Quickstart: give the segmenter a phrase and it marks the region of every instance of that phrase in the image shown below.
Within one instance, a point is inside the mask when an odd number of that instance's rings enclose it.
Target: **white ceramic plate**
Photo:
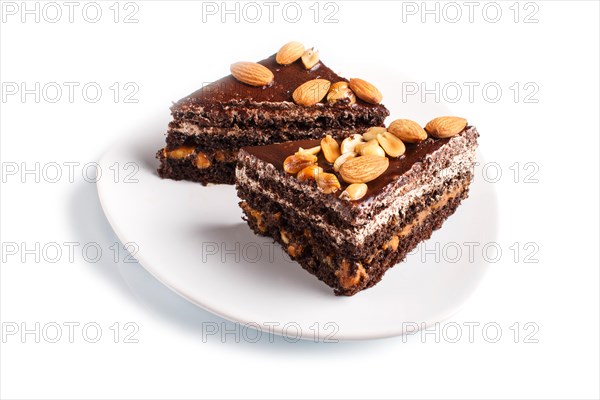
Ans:
[[[291,337],[346,340],[378,338],[399,335],[423,323],[427,326],[447,318],[460,308],[477,287],[488,267],[481,257],[469,260],[464,242],[488,243],[496,239],[497,205],[493,188],[480,179],[473,182],[470,196],[425,245],[430,250],[439,246],[438,255],[423,252],[423,247],[409,255],[406,261],[389,270],[379,284],[352,297],[336,297],[328,287],[306,272],[269,239],[254,235],[242,219],[234,186],[223,185],[204,187],[199,184],[160,179],[156,173],[157,162],[153,155],[165,142],[159,130],[130,136],[115,144],[100,160],[101,171],[108,171],[118,163],[121,173],[119,179],[99,179],[98,192],[103,209],[116,234],[123,243],[135,242],[135,258],[159,281],[193,303],[228,320]],[[419,120],[446,113],[442,106],[430,107],[425,112],[423,105],[413,107],[412,115],[422,113]],[[455,262],[457,247],[464,254]],[[126,180],[126,172],[132,172],[140,168]]]

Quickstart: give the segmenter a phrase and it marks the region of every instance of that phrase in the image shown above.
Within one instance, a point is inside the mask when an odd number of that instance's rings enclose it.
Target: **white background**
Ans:
[[[599,3],[542,1],[528,3],[499,2],[483,10],[486,3],[477,3],[470,22],[466,3],[437,3],[439,14],[423,14],[422,2],[337,2],[334,23],[324,23],[325,15],[336,8],[321,5],[316,24],[313,2],[298,3],[303,15],[296,24],[282,17],[283,2],[276,9],[271,23],[264,3],[261,22],[234,21],[234,16],[204,15],[201,2],[136,1],[134,6],[119,5],[118,24],[110,2],[99,2],[103,14],[96,24],[84,20],[81,2],[69,23],[68,8],[61,1],[62,20],[51,24],[55,11],[48,8],[37,23],[31,14],[21,23],[21,2],[15,15],[7,14],[4,0],[0,40],[0,77],[4,87],[0,113],[2,171],[1,208],[1,241],[31,248],[38,244],[77,242],[73,261],[65,253],[54,263],[42,254],[38,263],[34,255],[2,253],[1,287],[0,397],[5,398],[176,398],[225,397],[599,398],[598,148],[599,118]],[[118,241],[104,217],[97,198],[95,184],[82,179],[82,165],[95,161],[118,138],[147,128],[149,135],[161,135],[169,120],[168,106],[175,100],[227,73],[230,62],[262,59],[293,38],[318,47],[325,62],[344,76],[361,76],[377,84],[377,65],[394,68],[431,88],[455,82],[464,89],[461,99],[448,105],[480,129],[480,145],[488,160],[498,163],[503,174],[496,185],[501,219],[498,242],[505,252],[468,303],[447,322],[463,326],[463,337],[456,344],[430,334],[366,342],[336,343],[288,342],[280,338],[250,343],[233,334],[203,338],[203,322],[222,324],[222,320],[185,302],[148,276],[138,264],[114,263],[111,245]],[[38,161],[41,168],[52,163],[76,162],[74,180],[70,183],[66,166],[58,183],[31,175],[5,175],[13,166],[33,168]],[[63,326],[63,337],[57,342],[5,332],[15,326],[33,328],[36,322],[42,327]],[[7,90],[23,82],[31,88],[53,82],[63,85],[63,98],[52,104],[53,93],[7,96]],[[477,328],[471,344],[465,323],[498,323],[503,336],[494,344]],[[537,164],[536,183],[526,183],[522,173],[516,180],[511,165],[518,162],[521,167],[528,162]],[[87,243],[97,243],[104,251],[100,263],[86,262],[80,250]],[[104,91],[96,104],[84,98],[80,89],[88,82],[96,82]],[[98,343],[87,343],[80,328],[90,321],[103,329]],[[123,86],[130,81],[139,87],[134,103],[125,103]],[[526,263],[524,245],[530,241],[537,245],[536,263]],[[402,99],[403,88],[380,88],[386,99]],[[127,321],[137,325],[136,343],[125,343]],[[480,88],[489,83],[503,90],[498,100],[492,90],[485,97]],[[71,103],[64,82],[79,82]],[[79,323],[71,344],[65,323]],[[124,16],[137,8],[137,23],[123,23]],[[471,100],[464,82],[479,83]],[[121,88],[116,104],[110,88],[116,81]],[[516,242],[522,248],[516,260],[509,247]],[[391,117],[409,117],[398,106]],[[452,101],[455,94],[442,93],[440,101]],[[114,339],[114,322],[119,322],[120,338]],[[459,21],[452,24],[457,9],[463,13]],[[503,11],[496,23],[495,9]]]

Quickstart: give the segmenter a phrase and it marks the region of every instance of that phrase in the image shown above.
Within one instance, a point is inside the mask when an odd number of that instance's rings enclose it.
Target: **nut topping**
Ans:
[[[352,183],[344,190],[340,196],[340,198],[344,199],[353,200],[358,200],[365,196],[367,192],[368,188],[367,184],[363,183]]]
[[[282,229],[281,231],[280,229],[280,235],[281,239],[285,244],[289,244],[290,241],[287,232]]]
[[[360,99],[368,103],[375,104],[379,104],[383,97],[381,93],[375,86],[368,82],[364,80],[357,78],[352,78],[349,82],[349,86]]]
[[[316,155],[321,151],[321,147],[320,146],[316,146],[308,149],[305,149],[301,147],[299,147],[299,150],[295,153],[298,154],[305,154]]]
[[[367,155],[349,159],[340,168],[339,172],[343,180],[348,183],[367,183],[377,178],[386,171],[389,165],[389,160],[387,157],[383,157],[372,155]]]
[[[316,163],[318,158],[314,155],[308,154],[295,154],[285,158],[283,166],[286,173],[295,174],[307,167]]]
[[[356,157],[358,154],[355,152],[346,152],[336,159],[333,165],[333,167],[334,171],[338,172],[341,167],[348,159]]]
[[[377,135],[377,140],[387,155],[394,158],[399,157],[404,154],[406,149],[404,143],[396,136],[389,132],[385,132]]]
[[[316,79],[305,82],[301,85],[295,89],[292,95],[293,99],[298,105],[309,106],[315,105],[323,99],[327,93],[329,89],[331,84],[328,80],[322,79]]]
[[[304,46],[301,42],[292,41],[282,46],[276,55],[276,63],[283,65],[287,65],[291,64],[303,56],[305,51]]]
[[[368,142],[369,141],[377,138],[377,134],[382,133],[386,131],[386,127],[370,127],[362,136],[363,140]]]
[[[340,189],[341,187],[340,183],[335,174],[327,173],[321,173],[317,175],[316,181],[318,186],[325,194],[334,193]]]
[[[211,162],[210,161],[204,153],[200,152],[199,152],[195,158],[194,163],[196,167],[200,169],[204,169],[209,167],[211,166]]]
[[[231,65],[230,70],[233,76],[239,81],[257,87],[269,85],[273,81],[274,77],[273,73],[266,67],[260,64],[252,62],[238,62]]]
[[[340,100],[349,99],[349,105],[353,105],[356,101],[356,97],[353,91],[349,87],[348,82],[342,81],[335,83],[331,85],[329,92],[327,95],[327,99],[329,103],[334,103]]]
[[[427,137],[427,132],[417,123],[411,120],[405,119],[397,119],[390,124],[387,131],[391,133],[400,139],[404,142],[409,143],[417,143],[426,139]]]
[[[355,134],[343,140],[341,144],[341,153],[343,154],[349,152],[353,152],[358,144],[363,142],[362,137],[362,136],[358,134]]]
[[[377,139],[373,139],[368,142],[364,143],[360,143],[355,147],[355,151],[359,153],[361,156],[368,155],[373,155],[381,157],[385,157],[386,153],[381,147]]]
[[[319,61],[319,52],[313,48],[306,50],[303,54],[301,58],[303,64],[306,69],[309,70],[313,68]]]
[[[312,165],[310,165],[304,168],[298,172],[297,177],[298,181],[316,180],[316,178],[319,174],[323,173],[323,168],[320,167],[316,164]]]
[[[432,120],[426,125],[425,130],[432,136],[436,138],[446,138],[454,136],[461,132],[465,128],[467,124],[467,120],[463,118],[457,117],[447,116],[439,117]]]
[[[323,154],[328,163],[334,163],[337,158],[341,155],[339,146],[336,140],[331,137],[330,135],[326,135],[321,141],[321,149],[323,150]]]

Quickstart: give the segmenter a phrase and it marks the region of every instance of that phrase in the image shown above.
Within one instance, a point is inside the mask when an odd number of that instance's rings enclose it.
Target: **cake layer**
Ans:
[[[356,125],[371,126],[381,126],[389,113],[380,105],[381,109],[374,109],[359,107],[342,102],[332,104],[322,103],[310,107],[300,106],[290,102],[269,105],[259,104],[253,104],[246,102],[238,102],[224,107],[214,107],[210,111],[204,110],[200,113],[175,111],[171,112],[175,123],[184,122],[200,127],[213,127],[230,128],[234,127],[245,128],[253,127],[258,128],[271,128],[276,126],[289,131],[306,129],[308,127],[315,127],[337,129],[349,128]]]
[[[281,244],[285,251],[305,269],[334,289],[336,295],[352,295],[379,282],[387,270],[405,259],[406,255],[416,247],[420,242],[429,238],[434,230],[440,228],[442,224],[456,209],[462,200],[467,197],[470,176],[465,176],[461,181],[447,189],[433,202],[418,212],[391,227],[387,233],[377,236],[376,242],[361,249],[374,249],[365,253],[359,250],[352,254],[329,245],[325,238],[313,237],[311,228],[298,225],[298,221],[287,214],[288,210],[273,213],[264,211],[276,209],[280,206],[274,202],[258,204],[262,211],[253,208],[247,200],[240,203],[246,219],[255,233],[271,237]]]
[[[169,150],[185,144],[204,148],[217,150],[221,149],[232,150],[237,150],[243,147],[256,146],[293,140],[301,140],[321,138],[327,134],[332,133],[337,138],[342,139],[356,133],[362,133],[368,128],[360,126],[355,128],[332,130],[314,127],[302,130],[288,131],[275,128],[264,129],[252,128],[223,128],[209,127],[201,128],[184,124],[178,129],[170,129],[167,138],[167,149]]]

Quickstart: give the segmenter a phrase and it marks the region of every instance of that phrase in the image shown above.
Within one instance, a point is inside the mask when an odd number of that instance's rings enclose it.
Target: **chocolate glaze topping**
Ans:
[[[388,169],[380,176],[376,179],[367,183],[368,187],[367,193],[361,200],[350,203],[359,204],[368,200],[382,191],[384,187],[408,171],[417,162],[421,161],[425,156],[434,152],[447,143],[451,139],[437,139],[430,137],[421,143],[415,144],[406,143],[406,152],[400,158],[389,158],[390,161]],[[299,147],[306,149],[320,145],[320,140],[316,140],[310,140],[294,141],[262,146],[248,147],[244,148],[245,151],[263,161],[272,164],[279,170],[283,170],[283,163],[286,158],[298,151]],[[321,151],[318,155],[318,165],[322,167],[325,172],[335,173],[338,177],[343,189],[349,185],[341,179],[340,175],[334,172],[331,164],[327,163]],[[306,182],[309,184],[314,184],[314,182]]]
[[[239,82],[231,75],[226,76],[202,88],[177,102],[173,107],[174,110],[186,104],[208,105],[216,102],[223,103],[244,101],[259,102],[293,102],[292,95],[293,91],[304,82],[314,79],[326,79],[333,83],[347,80],[339,76],[324,64],[320,62],[310,70],[306,70],[300,60],[286,66],[277,64],[274,55],[259,62],[273,72],[274,80],[269,87],[256,87]],[[374,109],[379,108],[385,108],[381,105],[372,105],[358,99],[352,107],[362,107]],[[327,103],[319,103],[312,107],[333,107]],[[348,107],[343,103],[336,103],[336,107],[342,105]]]

